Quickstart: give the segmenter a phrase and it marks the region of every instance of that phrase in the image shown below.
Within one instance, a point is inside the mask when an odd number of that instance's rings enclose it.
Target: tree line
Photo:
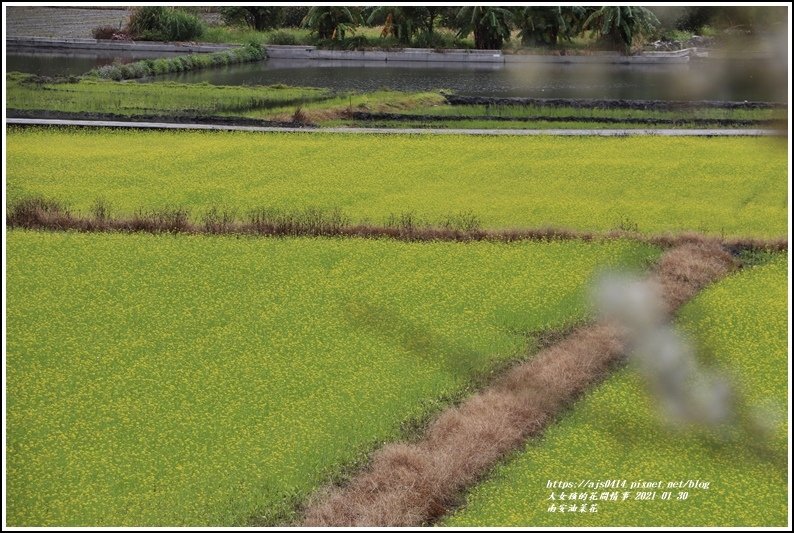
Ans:
[[[329,47],[384,46],[415,46],[431,48],[470,47],[470,41],[462,41],[472,36],[475,49],[501,49],[515,37],[526,47],[555,47],[589,33],[597,47],[628,52],[642,45],[646,40],[682,30],[691,36],[693,32],[723,30],[749,34],[770,31],[786,22],[786,8],[750,6],[655,6],[649,9],[637,6],[381,6],[228,6],[209,8],[219,13],[227,26],[246,26],[259,31],[287,28],[306,28],[317,42]],[[147,40],[180,41],[199,39],[208,29],[197,13],[200,8],[176,8],[160,6],[135,7],[125,28],[102,27],[93,29],[94,37],[111,39],[130,38]],[[271,32],[272,44],[299,44],[293,32]],[[360,26],[381,27],[380,39],[362,35],[353,36]]]
[[[514,7],[480,6],[453,7],[441,6],[384,6],[362,7],[328,6],[300,7],[254,7],[231,6],[220,9],[224,21],[230,24],[244,23],[259,31],[288,26],[299,26],[309,29],[321,39],[343,39],[354,32],[359,25],[383,26],[382,37],[391,37],[404,44],[410,44],[417,35],[424,36],[423,42],[433,42],[432,35],[438,26],[454,29],[460,39],[473,34],[475,49],[500,49],[511,37],[513,30],[517,30],[522,44],[528,46],[555,46],[562,41],[570,41],[573,37],[589,31],[618,48],[628,50],[636,40],[653,32],[660,23],[653,12],[643,7],[631,6],[530,6]]]

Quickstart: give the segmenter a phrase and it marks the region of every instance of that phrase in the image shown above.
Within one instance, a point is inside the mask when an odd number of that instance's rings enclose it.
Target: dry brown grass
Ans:
[[[403,95],[397,92],[395,97],[389,100],[361,103],[357,96],[355,105],[352,99],[347,103],[336,105],[328,105],[303,109],[306,122],[314,124],[334,120],[353,118],[356,112],[387,113],[402,110],[408,110],[437,104],[439,100],[434,96],[416,97],[412,95]],[[288,113],[275,113],[267,117],[271,120],[289,122],[293,116]]]
[[[711,282],[724,276],[737,267],[737,263],[729,253],[722,247],[714,243],[688,243],[676,247],[668,251],[662,256],[651,277],[655,281],[660,284],[663,296],[671,313],[691,298]]]
[[[418,526],[432,522],[454,505],[461,491],[475,482],[504,455],[518,447],[529,437],[537,435],[587,389],[604,378],[612,366],[620,360],[625,350],[625,333],[612,324],[600,323],[577,329],[566,338],[542,351],[533,359],[512,368],[490,387],[461,404],[444,411],[431,423],[423,436],[417,441],[388,444],[374,454],[369,466],[343,486],[325,487],[308,503],[302,526]],[[671,312],[709,283],[723,276],[736,267],[731,255],[714,243],[686,243],[665,253],[651,277],[660,283]]]
[[[91,232],[164,232],[261,235],[266,236],[329,236],[375,238],[388,238],[407,241],[489,241],[498,242],[571,240],[594,241],[624,238],[668,248],[689,244],[700,246],[724,246],[735,252],[745,249],[777,251],[788,250],[787,237],[771,239],[744,238],[728,239],[694,233],[648,235],[622,230],[598,232],[550,228],[539,228],[488,230],[477,228],[466,229],[412,224],[386,225],[354,224],[340,212],[311,210],[283,213],[265,209],[252,210],[241,218],[234,212],[212,208],[201,216],[202,224],[193,223],[186,208],[174,208],[148,212],[141,210],[131,217],[111,217],[106,213],[101,216],[84,216],[73,213],[65,206],[56,201],[38,197],[30,197],[19,201],[9,207],[6,220],[8,227],[57,231],[68,230]]]

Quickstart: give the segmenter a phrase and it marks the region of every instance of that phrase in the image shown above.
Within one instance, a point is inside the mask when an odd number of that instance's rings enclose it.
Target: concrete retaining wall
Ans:
[[[412,48],[390,51],[360,51],[324,50],[311,46],[267,45],[268,58],[279,59],[350,60],[371,61],[459,62],[474,63],[572,63],[604,64],[615,63],[621,64],[684,63],[689,61],[690,49],[672,52],[651,52],[635,56],[627,56],[612,52],[599,52],[588,55],[550,55],[504,54],[499,50],[440,50]]]
[[[552,55],[504,54],[499,50],[438,50],[423,48],[409,48],[385,51],[356,51],[319,49],[313,46],[277,45],[266,45],[267,56],[274,59],[297,59],[351,61],[389,61],[430,63],[434,62],[483,63],[501,64],[512,63],[556,63],[617,64],[660,64],[688,62],[694,48],[671,52],[649,52],[634,56],[627,56],[614,52],[598,52],[587,55]],[[22,48],[29,49],[78,49],[112,51],[129,51],[199,53],[222,51],[237,46],[229,44],[146,42],[85,39],[56,39],[29,37],[7,37],[6,42],[7,49]]]
[[[412,48],[384,51],[363,51],[329,50],[319,49],[313,46],[266,45],[268,58],[280,59],[350,60],[367,61],[405,61],[428,62],[473,62],[504,63],[504,57],[500,50],[456,50],[452,49],[441,52],[432,49]]]
[[[613,52],[598,52],[591,55],[540,55],[506,54],[504,58],[504,63],[557,63],[562,64],[571,63],[594,64],[656,64],[687,63],[690,59],[690,53],[694,49],[687,49],[673,52],[647,52],[640,55],[628,56]]]

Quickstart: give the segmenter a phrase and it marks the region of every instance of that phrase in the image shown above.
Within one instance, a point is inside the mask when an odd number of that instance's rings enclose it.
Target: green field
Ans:
[[[786,526],[788,508],[786,471],[787,445],[786,410],[787,388],[787,257],[779,256],[767,265],[750,268],[709,288],[682,309],[677,323],[701,344],[701,357],[729,375],[747,402],[767,411],[765,422],[778,422],[765,449],[757,450],[758,434],[736,431],[727,442],[712,435],[670,432],[659,426],[652,403],[637,375],[625,369],[588,395],[564,419],[547,430],[544,438],[531,442],[492,474],[490,479],[472,490],[465,506],[443,523],[450,526]],[[619,501],[596,501],[598,512],[548,512],[549,500],[548,480],[589,480],[701,480],[710,482],[709,490],[689,490],[688,500],[677,501],[678,490],[672,490],[673,500],[663,501],[659,490],[654,501],[627,500]]]
[[[272,239],[194,236],[50,233],[8,231],[7,458],[8,523],[14,525],[231,525],[288,516],[291,504],[383,441],[398,438],[403,422],[421,419],[498,364],[519,357],[532,342],[532,334],[581,320],[586,314],[582,288],[594,270],[611,264],[643,268],[659,254],[655,248],[622,241],[605,243],[427,244],[345,239]]]
[[[265,109],[304,104],[330,98],[330,92],[324,89],[271,86],[215,86],[207,84],[183,84],[171,82],[145,83],[133,82],[119,82],[91,79],[84,79],[74,83],[44,83],[32,81],[33,77],[27,74],[10,73],[6,75],[7,87],[7,97],[6,104],[9,109],[75,112],[108,113],[125,115],[142,114],[154,114],[161,115],[241,113],[252,109]]]
[[[8,201],[36,195],[63,201],[84,212],[101,196],[118,213],[129,214],[137,210],[178,206],[189,208],[195,217],[211,207],[229,207],[242,212],[257,206],[292,211],[310,207],[340,210],[354,221],[381,223],[391,214],[412,213],[417,219],[435,223],[457,213],[474,213],[485,228],[520,228],[546,226],[591,230],[630,228],[647,233],[692,230],[714,234],[774,237],[787,233],[786,146],[779,141],[757,138],[571,138],[390,135],[275,134],[85,130],[11,128],[7,134]]]

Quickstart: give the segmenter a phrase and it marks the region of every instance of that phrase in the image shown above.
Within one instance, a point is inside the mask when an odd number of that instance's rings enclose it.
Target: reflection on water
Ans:
[[[742,100],[787,101],[787,63],[768,60],[724,59],[693,60],[684,64],[613,65],[609,64],[489,63],[437,63],[390,61],[336,61],[271,59],[266,61],[156,77],[156,80],[171,80],[188,83],[205,82],[221,85],[286,85],[323,87],[339,90],[373,91],[384,87],[408,91],[448,89],[466,95],[539,97],[544,98],[606,98],[684,100]],[[125,62],[150,57],[165,57],[166,53],[86,53],[76,51],[72,53],[15,53],[7,55],[7,69],[48,75],[85,73],[92,68],[118,60]]]

